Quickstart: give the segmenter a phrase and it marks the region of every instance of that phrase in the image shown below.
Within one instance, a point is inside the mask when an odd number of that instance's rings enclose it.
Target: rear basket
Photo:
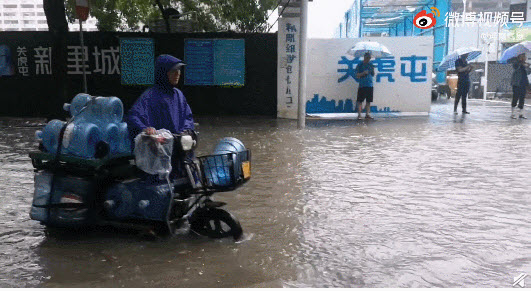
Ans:
[[[201,170],[204,176],[204,180],[206,188],[218,191],[231,191],[250,179],[251,173],[251,153],[249,149],[238,153],[231,153],[198,157],[201,166]]]

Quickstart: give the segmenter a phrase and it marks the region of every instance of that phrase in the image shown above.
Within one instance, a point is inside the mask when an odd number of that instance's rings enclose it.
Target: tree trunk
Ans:
[[[158,6],[160,11],[161,11],[163,19],[164,19],[166,27],[166,32],[171,34],[169,21],[167,13],[165,13],[164,9],[160,1],[161,0],[156,0],[156,2]]]
[[[62,109],[62,104],[68,101],[67,98],[67,48],[68,26],[65,11],[64,0],[43,0],[43,6],[51,38],[52,72],[52,76],[55,87],[55,94],[51,98],[49,104],[50,108],[47,109],[48,119],[61,117],[65,117],[65,113]]]

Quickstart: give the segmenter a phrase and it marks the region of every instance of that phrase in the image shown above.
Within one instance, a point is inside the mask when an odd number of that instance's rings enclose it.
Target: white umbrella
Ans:
[[[505,63],[509,61],[511,59],[523,53],[527,53],[531,52],[531,41],[525,41],[520,43],[519,43],[510,47],[503,52],[500,59],[500,63]]]
[[[437,71],[443,71],[454,68],[455,66],[455,62],[461,55],[468,54],[467,59],[467,61],[471,61],[471,60],[475,59],[481,55],[481,50],[473,47],[466,47],[464,48],[460,48],[456,50],[444,57],[441,63],[437,69]]]
[[[365,53],[369,52],[373,58],[389,57],[392,56],[391,52],[383,45],[377,42],[359,42],[354,45],[355,46],[347,51],[347,54],[351,55],[355,57],[363,57]]]

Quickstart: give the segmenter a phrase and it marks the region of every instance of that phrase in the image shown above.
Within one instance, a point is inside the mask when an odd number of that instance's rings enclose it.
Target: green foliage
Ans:
[[[184,11],[193,11],[197,14],[197,19],[201,28],[206,31],[225,31],[230,30],[240,32],[266,31],[268,27],[267,22],[268,11],[276,7],[277,0],[189,0],[184,2]]]
[[[268,12],[275,8],[278,2],[277,0],[159,0],[164,8],[174,8],[182,13],[191,12],[191,18],[196,21],[197,27],[200,31],[217,31],[260,32],[267,31],[267,20]],[[90,0],[91,10],[90,14],[98,20],[98,30],[103,31],[141,31],[141,25],[163,18],[155,0]],[[68,0],[66,7],[69,22],[75,22],[75,0]]]
[[[157,7],[153,5],[155,1],[145,0],[90,0],[90,15],[96,18],[98,23],[97,26],[100,31],[140,31],[142,23],[146,23],[150,20],[156,19],[161,17],[161,13]],[[70,22],[75,22],[75,0],[68,0],[66,7],[68,20]]]

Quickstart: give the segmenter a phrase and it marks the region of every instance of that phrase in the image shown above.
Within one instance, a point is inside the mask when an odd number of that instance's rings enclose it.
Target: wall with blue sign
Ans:
[[[372,62],[375,68],[375,75],[373,79],[374,95],[373,110],[380,112],[429,112],[431,101],[431,82],[433,55],[433,36],[424,37],[388,37],[353,39],[311,39],[308,43],[310,60],[308,65],[307,80],[308,87],[306,96],[307,102],[306,107],[307,113],[350,113],[355,111],[358,83],[354,78],[356,67],[364,60],[348,55],[347,51],[360,41],[376,41],[387,47],[392,53],[392,57],[373,59]]]
[[[185,69],[185,85],[222,85],[243,86],[245,83],[245,39],[185,39],[184,61],[187,65]]]
[[[120,52],[121,74],[121,83],[125,85],[150,85],[154,84],[154,65],[155,55],[154,48],[155,50],[154,40],[150,38],[120,38]]]
[[[195,115],[264,115],[274,117],[277,112],[277,35],[273,33],[264,33],[243,34],[227,32],[221,33],[136,33],[84,32],[85,48],[81,48],[78,33],[72,32],[68,34],[67,45],[67,73],[66,88],[67,100],[60,100],[54,83],[55,73],[52,69],[55,61],[51,56],[51,41],[49,32],[0,32],[0,87],[3,91],[0,95],[0,116],[63,118],[66,113],[62,108],[62,104],[70,101],[75,95],[83,91],[83,50],[87,57],[85,67],[87,75],[88,94],[99,96],[117,96],[122,100],[127,111],[136,100],[153,82],[154,58],[161,54],[170,54],[184,60],[186,53],[186,44],[203,42],[205,39],[213,45],[213,69],[206,72],[210,81],[208,86],[185,83],[185,79],[189,78],[188,74],[194,74],[193,67],[185,68],[178,87],[183,91]]]

